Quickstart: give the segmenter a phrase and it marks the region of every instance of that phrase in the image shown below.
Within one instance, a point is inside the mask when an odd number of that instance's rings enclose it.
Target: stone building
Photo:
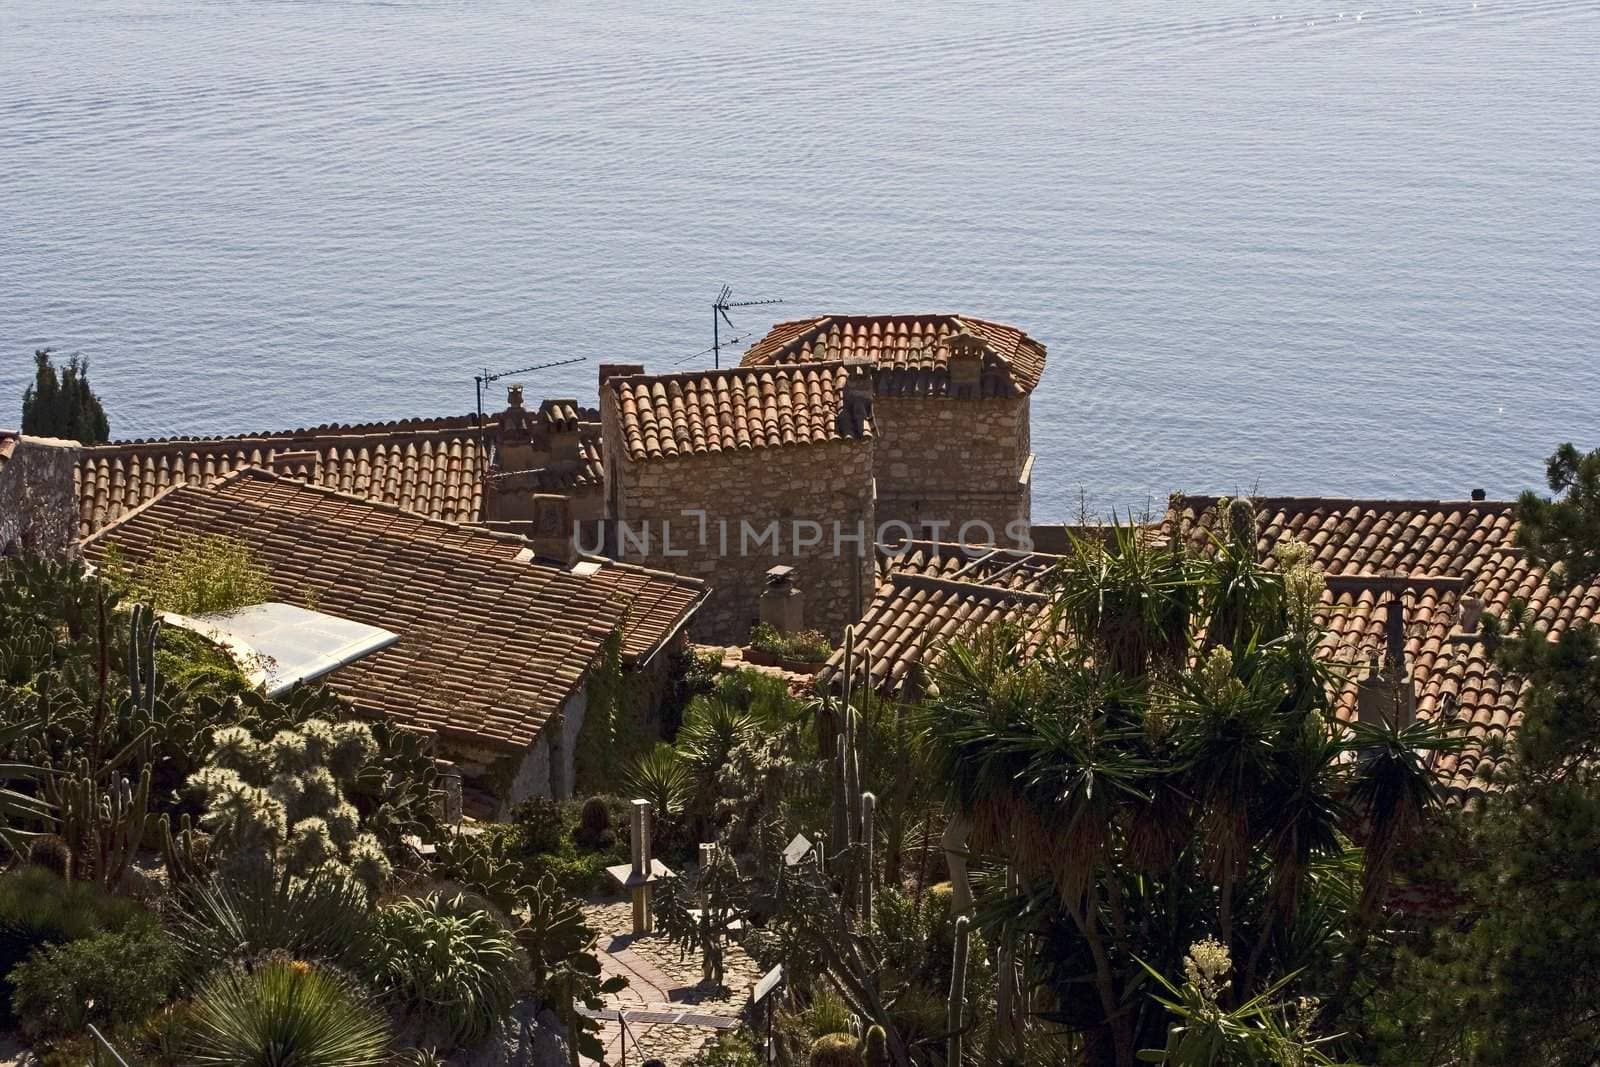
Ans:
[[[85,537],[176,484],[205,484],[247,467],[255,467],[439,519],[469,524],[532,522],[536,497],[565,497],[576,520],[599,519],[604,503],[598,412],[569,400],[549,400],[532,413],[524,408],[521,388],[512,387],[508,409],[479,423],[473,415],[362,424],[333,424],[309,428],[213,437],[179,437],[115,442],[81,449],[76,468],[80,536]]]
[[[767,572],[776,565],[792,566],[805,599],[804,625],[837,634],[869,597],[876,518],[873,492],[874,432],[871,365],[838,361],[791,366],[756,366],[647,377],[636,364],[601,367],[601,410],[611,552],[621,559],[705,580],[713,591],[692,628],[697,639],[728,643],[745,641],[756,618]]]
[[[605,642],[618,631],[625,690],[648,711],[665,686],[671,660],[706,592],[698,581],[609,560],[545,557],[520,537],[438,519],[255,468],[244,468],[206,485],[190,482],[169,487],[84,541],[86,558],[100,564],[112,548],[133,568],[196,537],[222,535],[244,542],[268,573],[274,602],[316,605],[319,612],[393,632],[398,641],[328,673],[326,683],[359,713],[388,719],[429,739],[434,755],[451,761],[467,782],[470,811],[481,816],[531,796],[571,796],[576,745],[590,710],[588,680],[603,662]]]
[[[905,523],[912,531],[904,536],[982,541],[988,529],[997,543],[1022,543],[1031,514],[1030,397],[1045,367],[1045,348],[1014,327],[959,315],[883,315],[875,316],[823,316],[778,324],[743,357],[743,367],[770,367],[839,361],[867,361],[873,368],[874,473],[879,524]],[[981,523],[962,537],[961,526],[969,521]]]
[[[77,544],[74,493],[74,470],[81,448],[77,442],[23,435],[0,429],[0,556],[25,553],[59,559],[72,554]]]

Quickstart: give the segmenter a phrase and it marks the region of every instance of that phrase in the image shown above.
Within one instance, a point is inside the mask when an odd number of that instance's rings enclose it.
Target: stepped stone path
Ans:
[[[653,1056],[673,1067],[686,1063],[711,1043],[730,1020],[740,1020],[760,973],[756,965],[736,943],[727,945],[723,991],[701,988],[701,960],[695,953],[680,959],[679,950],[658,934],[633,937],[631,933],[631,905],[627,901],[591,904],[584,909],[592,927],[601,933],[597,950],[604,976],[623,975],[630,985],[619,993],[606,996],[608,1010],[652,1013],[650,1020],[629,1021],[626,1039],[620,1021],[601,1019],[600,1039],[605,1049],[604,1065],[614,1067],[624,1062],[634,1066]],[[663,1016],[674,1018],[687,1015],[699,1017],[710,1023],[655,1021]]]

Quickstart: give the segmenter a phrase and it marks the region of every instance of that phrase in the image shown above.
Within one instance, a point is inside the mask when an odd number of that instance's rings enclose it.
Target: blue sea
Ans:
[[[656,371],[710,365],[713,297],[785,302],[731,311],[736,355],[774,320],[823,312],[956,311],[1016,323],[1049,346],[1050,365],[1033,405],[1037,519],[1158,506],[1170,490],[1457,498],[1480,486],[1499,497],[1539,481],[1543,458],[1561,439],[1600,447],[1600,0],[971,3],[605,5],[504,2],[0,0],[0,424],[12,423],[36,346],[87,356],[117,437],[239,431],[471,411],[474,375],[581,358],[586,362],[517,375],[531,394],[593,398],[597,363],[640,360]]]

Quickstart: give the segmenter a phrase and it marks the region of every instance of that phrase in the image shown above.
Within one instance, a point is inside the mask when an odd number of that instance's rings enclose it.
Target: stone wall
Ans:
[[[796,567],[795,581],[806,597],[805,625],[838,637],[871,595],[872,544],[876,523],[872,489],[873,441],[865,439],[635,461],[616,437],[616,420],[608,419],[604,452],[614,520],[612,549],[619,559],[705,580],[713,592],[688,629],[695,640],[728,644],[745,642],[757,617],[767,569],[780,564]],[[846,538],[865,532],[859,540],[835,542],[835,524]],[[704,519],[686,512],[704,511]]]
[[[78,510],[74,476],[81,448],[76,442],[36,437],[23,437],[0,430],[0,555],[28,553],[60,559],[76,552],[78,532]]]
[[[1024,397],[978,399],[966,398],[880,396],[874,400],[875,466],[880,524],[895,520],[913,525],[916,536],[956,541],[962,524],[971,521],[985,522],[1003,542],[1016,540],[1006,536],[1007,525],[1020,522],[1024,529],[1030,516],[1030,485],[1027,479],[1030,454],[1029,399]],[[971,539],[981,539],[982,530],[971,528]],[[935,534],[926,524],[945,523]]]

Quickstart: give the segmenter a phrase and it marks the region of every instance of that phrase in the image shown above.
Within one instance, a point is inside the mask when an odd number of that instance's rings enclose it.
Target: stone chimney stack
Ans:
[[[581,458],[580,415],[576,399],[564,398],[544,401],[540,410],[540,427],[546,438],[547,463],[576,462]]]
[[[529,537],[535,556],[569,565],[579,560],[575,541],[572,505],[568,497],[558,494],[532,494],[533,516]]]
[[[957,397],[976,396],[980,392],[985,347],[981,339],[964,330],[950,336],[947,340],[950,354],[948,367],[950,383],[950,394]]]
[[[513,472],[525,470],[542,465],[537,460],[534,447],[535,420],[525,408],[523,386],[513,385],[508,388],[508,407],[497,416],[497,425],[495,433],[496,465],[500,472]]]
[[[839,430],[844,436],[859,437],[863,435],[871,421],[875,386],[876,364],[871,360],[847,360],[845,364],[846,375],[843,389],[842,404],[839,416]]]
[[[268,469],[278,476],[315,484],[320,481],[320,454],[314,450],[303,450],[299,451],[276,451],[267,462]]]
[[[25,437],[13,431],[0,429],[0,556],[28,554],[56,560],[72,557],[77,553],[79,516],[73,476],[83,447],[74,441],[37,437]]]
[[[1358,720],[1364,724],[1409,726],[1416,719],[1416,696],[1414,684],[1410,676],[1405,651],[1404,590],[1397,585],[1392,590],[1386,606],[1384,655],[1381,660],[1376,649],[1371,653],[1367,675],[1357,683]]]
[[[781,634],[793,634],[803,629],[803,594],[794,582],[795,570],[792,566],[779,565],[769,569],[766,573],[764,590],[759,599],[759,618],[761,622],[771,626]]]

